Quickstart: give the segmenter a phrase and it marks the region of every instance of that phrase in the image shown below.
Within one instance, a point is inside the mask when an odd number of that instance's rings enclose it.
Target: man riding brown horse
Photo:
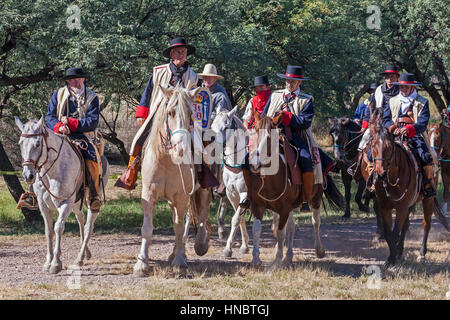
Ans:
[[[415,81],[414,73],[402,73],[398,81],[392,84],[400,86],[400,94],[392,98],[385,109],[383,115],[383,126],[388,129],[391,134],[400,135],[407,138],[407,144],[419,160],[423,170],[424,183],[423,190],[425,198],[436,197],[436,191],[433,185],[434,173],[433,157],[430,152],[428,137],[426,136],[426,132],[430,116],[428,100],[422,96],[418,95],[415,87],[422,84]]]

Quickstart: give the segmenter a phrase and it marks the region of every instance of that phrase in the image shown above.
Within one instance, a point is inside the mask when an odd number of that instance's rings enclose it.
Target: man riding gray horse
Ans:
[[[97,139],[95,131],[97,128],[99,120],[99,100],[96,94],[85,86],[85,82],[89,75],[80,68],[68,68],[63,79],[66,82],[65,85],[53,93],[50,100],[46,117],[46,123],[49,128],[58,134],[66,135],[77,145],[84,159],[86,167],[86,178],[89,190],[89,206],[92,211],[98,212],[101,206],[99,187],[100,173],[98,150],[93,146],[93,140]],[[19,206],[31,207],[37,205],[34,193],[25,193],[19,202]]]

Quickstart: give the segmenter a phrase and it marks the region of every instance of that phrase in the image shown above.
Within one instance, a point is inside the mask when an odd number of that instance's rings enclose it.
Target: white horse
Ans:
[[[71,212],[75,213],[80,228],[81,248],[74,264],[82,267],[85,256],[88,260],[91,255],[87,245],[93,230],[94,224],[99,212],[93,212],[88,208],[87,220],[86,225],[82,205],[82,199],[79,192],[82,188],[83,174],[82,163],[66,137],[55,133],[44,124],[43,116],[39,121],[29,121],[24,125],[17,116],[14,120],[22,133],[19,142],[23,163],[23,169],[22,176],[28,184],[33,184],[33,190],[36,194],[40,211],[44,219],[47,248],[46,261],[42,270],[55,274],[62,270],[62,263],[60,259],[61,251],[61,238],[64,231],[65,221]],[[107,157],[102,156],[103,172],[102,184],[106,185],[109,173]],[[56,208],[59,217],[53,227],[53,213]],[[54,251],[53,248],[53,239],[56,235]]]
[[[153,117],[149,135],[144,146],[144,150],[142,162],[142,202],[144,214],[144,222],[141,230],[142,238],[141,250],[134,268],[135,276],[143,277],[149,272],[148,259],[148,249],[151,243],[153,230],[153,218],[155,205],[159,198],[167,199],[173,212],[173,224],[175,235],[175,243],[173,251],[168,260],[173,267],[187,267],[185,249],[185,242],[183,238],[183,224],[186,210],[189,206],[196,231],[196,238],[194,248],[197,255],[204,255],[208,249],[209,233],[207,228],[209,209],[212,198],[210,190],[201,188],[195,177],[191,148],[190,120],[193,108],[193,100],[200,88],[191,91],[178,86],[170,89],[161,88],[165,95],[165,102],[159,105],[158,109]]]
[[[231,231],[228,237],[227,243],[222,255],[226,257],[231,257],[233,241],[237,230],[237,226],[240,226],[242,237],[242,243],[240,249],[240,253],[244,254],[249,252],[249,248],[248,244],[249,238],[243,214],[245,209],[238,205],[247,199],[247,191],[241,167],[246,154],[245,150],[247,137],[245,133],[247,130],[240,119],[235,115],[237,111],[237,106],[232,111],[219,111],[211,125],[211,129],[215,135],[217,143],[224,145],[223,152],[223,180],[226,190],[227,196],[235,211],[231,225]],[[219,221],[223,221],[223,217],[219,217]],[[225,209],[220,213],[224,214]]]
[[[223,153],[223,161],[224,165],[223,178],[228,199],[232,203],[235,213],[232,219],[231,229],[226,246],[222,254],[225,257],[231,257],[233,241],[237,231],[237,226],[240,226],[242,237],[242,243],[240,249],[241,254],[249,252],[249,238],[243,214],[245,210],[240,205],[247,197],[247,189],[242,170],[238,170],[244,162],[245,153],[245,148],[248,143],[247,138],[249,135],[247,129],[236,115],[237,107],[230,111],[225,110],[218,112],[211,126],[216,136],[216,142],[224,144]],[[295,223],[293,217],[293,212],[291,212],[287,224],[286,233],[287,231],[287,261],[292,261],[293,253],[293,243],[295,231]],[[274,212],[272,230],[275,238],[277,238],[279,215]],[[254,232],[254,238],[258,233]],[[258,242],[255,238],[253,242]]]

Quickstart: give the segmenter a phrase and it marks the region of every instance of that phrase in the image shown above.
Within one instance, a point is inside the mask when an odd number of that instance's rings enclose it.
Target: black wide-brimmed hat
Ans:
[[[175,38],[170,41],[170,46],[163,51],[163,53],[164,57],[169,58],[170,58],[170,52],[173,48],[180,47],[186,47],[187,49],[187,55],[193,54],[194,53],[196,49],[192,46],[188,44],[184,38]]]
[[[386,67],[384,71],[380,73],[380,75],[391,74],[397,74],[397,75],[399,74],[399,70],[398,67],[397,67],[393,65],[390,65]]]
[[[267,75],[263,75],[261,76],[256,76],[254,79],[254,84],[251,86],[249,87],[253,88],[257,86],[266,85],[271,85],[271,83],[270,83]]]
[[[375,83],[371,83],[368,89],[367,88],[367,92],[369,92],[371,90],[375,91],[377,89],[378,85]]]
[[[89,76],[88,74],[84,72],[82,68],[68,68],[65,72],[65,77],[64,75],[63,80],[67,80],[77,78],[89,78]]]
[[[277,76],[284,79],[301,80],[308,80],[310,79],[303,76],[302,67],[293,65],[288,65],[286,69],[286,70],[285,74],[277,74]]]
[[[418,86],[422,85],[424,84],[415,81],[415,77],[413,73],[402,73],[399,78],[398,82],[392,82],[393,85],[399,85]]]

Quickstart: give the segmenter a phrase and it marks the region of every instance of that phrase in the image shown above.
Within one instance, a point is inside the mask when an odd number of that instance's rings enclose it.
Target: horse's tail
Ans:
[[[438,220],[446,229],[446,230],[450,232],[450,228],[444,215],[443,214],[441,206],[438,200],[435,196],[434,201],[434,210],[435,216]]]
[[[345,211],[346,206],[344,197],[339,190],[335,184],[333,180],[329,174],[328,174],[324,177],[326,177],[326,188],[324,191],[326,197],[332,208],[332,209]]]

